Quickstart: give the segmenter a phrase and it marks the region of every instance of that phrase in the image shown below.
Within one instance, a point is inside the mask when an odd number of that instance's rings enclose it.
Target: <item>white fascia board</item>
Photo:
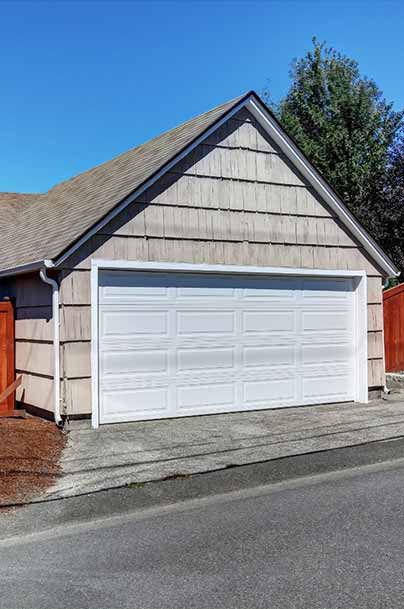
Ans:
[[[351,278],[355,277],[359,278],[366,277],[366,272],[363,270],[347,270],[298,268],[280,267],[261,267],[245,265],[244,266],[234,265],[227,265],[157,262],[99,259],[92,259],[91,264],[91,268],[95,270],[101,269],[108,270],[131,270],[149,272],[153,271],[162,272],[201,273],[220,273],[260,275],[308,276],[321,277]]]
[[[41,269],[45,267],[45,260],[40,260],[42,261],[38,261],[6,269],[0,271],[0,277],[7,277],[27,273],[33,272]]]
[[[293,164],[307,180],[324,201],[328,204],[351,233],[355,236],[372,258],[389,276],[399,276],[400,272],[371,237],[327,184],[321,176],[267,111],[256,99],[251,97],[246,100],[245,105],[250,111],[269,135]]]

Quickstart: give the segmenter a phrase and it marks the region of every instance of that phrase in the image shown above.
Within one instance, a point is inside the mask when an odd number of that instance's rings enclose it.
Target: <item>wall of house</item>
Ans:
[[[61,323],[63,386],[64,405],[70,415],[89,414],[91,407],[90,361],[90,270],[91,258],[293,267],[306,268],[366,270],[368,277],[368,347],[369,387],[381,387],[384,383],[382,316],[382,279],[380,270],[374,266],[362,249],[292,167],[245,109],[227,123],[117,217],[65,262],[61,274]]]
[[[32,407],[51,412],[53,411],[53,335],[51,289],[41,281],[38,273],[16,276],[12,278],[0,280],[0,299],[8,296],[15,299],[15,340],[16,374],[22,376],[22,383],[15,398],[28,408]]]

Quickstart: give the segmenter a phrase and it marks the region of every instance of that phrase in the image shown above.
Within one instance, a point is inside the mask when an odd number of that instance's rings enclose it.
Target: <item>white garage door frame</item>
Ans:
[[[324,278],[352,278],[354,286],[354,322],[355,368],[354,372],[355,382],[355,401],[364,403],[368,401],[367,335],[367,279],[365,271],[304,269],[293,268],[195,264],[93,259],[91,263],[91,363],[92,385],[92,428],[99,428],[99,301],[99,272],[105,270],[192,273],[214,273],[267,276],[298,276]]]

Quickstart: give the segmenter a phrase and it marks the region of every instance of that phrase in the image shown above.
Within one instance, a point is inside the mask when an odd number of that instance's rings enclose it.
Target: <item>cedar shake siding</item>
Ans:
[[[369,388],[381,388],[384,384],[382,317],[382,273],[337,218],[292,166],[263,131],[249,112],[244,108],[226,123],[104,227],[63,263],[58,277],[61,287],[62,412],[71,416],[91,413],[91,381],[90,358],[91,336],[90,309],[90,267],[92,258],[126,260],[244,265],[323,269],[365,270],[368,277],[368,352]],[[36,303],[38,317],[18,319],[17,339],[24,341],[24,347],[18,346],[18,368],[38,384],[43,382],[42,407],[51,409],[51,392],[44,379],[48,379],[51,328],[47,316],[51,290],[44,285],[39,288]],[[34,400],[34,390],[26,390],[25,401]],[[17,287],[27,279],[17,278],[13,281]]]
[[[53,334],[51,288],[42,282],[38,273],[17,276],[0,281],[0,298],[7,296],[14,298],[15,312],[15,342],[16,374],[22,376],[22,383],[17,392],[16,399],[28,408],[33,407],[42,411],[53,412]]]

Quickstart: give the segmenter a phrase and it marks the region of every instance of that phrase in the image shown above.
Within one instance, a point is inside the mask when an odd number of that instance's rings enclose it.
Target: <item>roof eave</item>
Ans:
[[[32,272],[38,271],[48,266],[49,261],[45,260],[42,260],[34,262],[5,269],[0,270],[0,278],[29,273]],[[53,263],[50,265],[53,266]]]

